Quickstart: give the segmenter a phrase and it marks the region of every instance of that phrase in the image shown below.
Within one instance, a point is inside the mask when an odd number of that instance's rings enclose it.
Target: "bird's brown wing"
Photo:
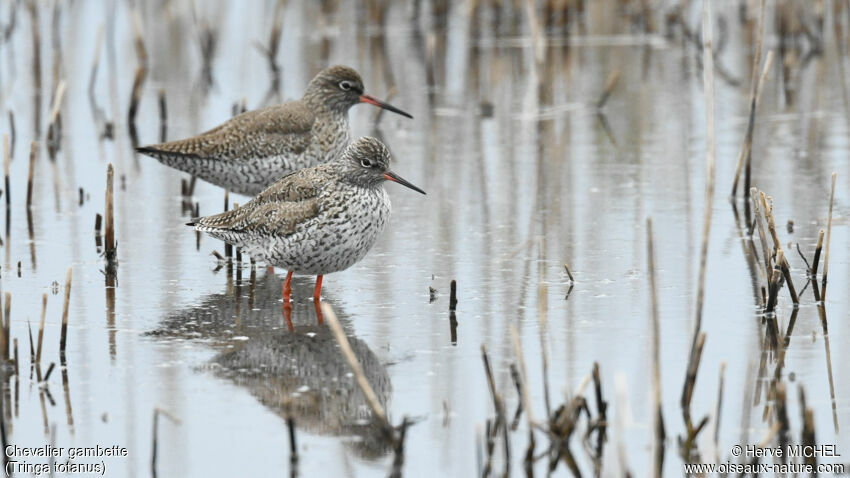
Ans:
[[[240,160],[290,154],[300,154],[309,146],[315,114],[300,101],[295,101],[240,114],[212,129],[193,137],[137,148],[139,152],[156,157],[166,156],[218,160]]]
[[[201,218],[190,224],[207,231],[217,230],[238,233],[252,233],[286,235],[293,233],[297,225],[318,216],[319,210],[319,196],[322,184],[327,184],[325,168],[321,166],[297,171],[282,178],[244,205],[234,210],[211,216]]]

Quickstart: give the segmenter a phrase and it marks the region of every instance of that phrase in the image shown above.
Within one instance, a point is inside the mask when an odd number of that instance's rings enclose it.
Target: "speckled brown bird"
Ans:
[[[295,101],[243,113],[208,131],[190,138],[137,148],[138,152],[151,156],[168,166],[189,173],[232,192],[247,195],[256,195],[286,174],[331,160],[339,155],[349,143],[351,136],[348,118],[348,110],[357,103],[368,103],[411,118],[409,114],[364,93],[363,81],[355,70],[344,66],[333,66],[323,70],[311,80],[303,97]]]
[[[221,214],[199,218],[190,223],[194,228],[242,249],[253,258],[272,266],[282,267],[288,270],[282,289],[284,304],[289,304],[290,284],[293,273],[317,275],[313,298],[319,301],[323,275],[346,269],[362,259],[374,244],[388,223],[391,210],[390,199],[383,186],[384,181],[394,181],[421,193],[425,192],[389,170],[390,155],[386,146],[375,138],[363,137],[351,143],[339,157],[332,161],[298,171],[282,178],[241,207]]]

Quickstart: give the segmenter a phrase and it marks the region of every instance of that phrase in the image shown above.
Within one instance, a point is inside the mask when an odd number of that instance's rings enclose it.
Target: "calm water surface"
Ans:
[[[546,48],[542,102],[523,16],[515,33],[471,25],[462,5],[452,6],[445,24],[436,24],[426,8],[419,31],[411,26],[409,7],[399,2],[386,10],[385,29],[378,28],[355,2],[344,2],[328,17],[310,2],[289,2],[283,13],[281,48],[281,99],[296,99],[314,73],[327,64],[346,63],[362,73],[369,92],[413,113],[415,121],[386,113],[375,128],[377,110],[363,105],[351,110],[355,135],[380,135],[394,152],[395,170],[428,192],[425,198],[389,183],[394,212],[390,227],[364,261],[325,280],[324,298],[337,312],[372,385],[396,424],[406,415],[419,421],[408,432],[404,470],[408,476],[474,476],[485,422],[494,415],[480,356],[482,343],[491,355],[497,385],[512,413],[518,399],[510,374],[512,325],[522,340],[535,418],[544,417],[541,347],[548,353],[551,402],[562,404],[598,361],[612,425],[603,457],[602,476],[622,476],[618,445],[635,477],[648,473],[651,437],[646,217],[654,222],[661,333],[662,398],[668,436],[665,476],[682,473],[675,437],[684,432],[679,402],[693,327],[705,181],[705,114],[701,72],[692,48],[656,35],[634,35],[625,22],[591,9],[588,33]],[[21,7],[15,32],[0,48],[0,107],[15,114],[16,141],[11,168],[10,228],[4,240],[3,290],[11,294],[11,336],[17,339],[22,366],[20,381],[12,379],[9,442],[29,446],[48,444],[52,428],[57,446],[125,446],[130,456],[106,460],[107,476],[149,476],[153,409],[162,409],[180,420],[159,419],[159,476],[239,476],[289,473],[287,412],[295,414],[302,476],[385,476],[393,456],[369,424],[367,407],[325,326],[316,325],[309,277],[295,278],[292,329],[281,314],[280,271],[219,268],[211,253],[224,245],[186,228],[179,183],[187,176],[133,153],[125,119],[135,71],[132,18],[124,2],[61,4],[58,39],[52,39],[53,4],[39,3],[43,89],[30,240],[25,203],[28,146],[34,135],[31,16]],[[799,291],[807,277],[796,243],[810,260],[819,229],[826,227],[830,173],[838,172],[829,262],[828,336],[807,287],[787,347],[785,371],[795,441],[801,428],[796,386],[804,386],[820,443],[835,443],[843,455],[850,453],[850,366],[842,346],[850,339],[850,304],[848,116],[834,44],[798,71],[793,104],[786,98],[777,65],[769,73],[759,112],[754,147],[753,184],[774,197],[776,223]],[[750,48],[729,3],[729,44],[717,60],[741,85],[716,77],[717,162],[703,330],[708,333],[691,410],[713,418],[698,440],[703,455],[714,456],[714,415],[720,363],[727,363],[717,452],[724,462],[732,445],[760,442],[772,424],[763,418],[776,356],[764,350],[765,331],[747,262],[749,247],[727,198],[749,111]],[[274,2],[199,2],[193,24],[191,3],[149,1],[138,12],[150,63],[136,122],[140,143],[159,142],[158,91],[167,97],[168,140],[193,135],[229,118],[234,102],[261,107],[271,82],[266,59],[253,45],[267,42],[274,15]],[[57,362],[65,269],[73,266],[67,354],[67,389],[58,368],[49,378],[44,412],[38,386],[28,378],[28,326],[38,324],[41,293],[48,293],[44,363]],[[116,167],[115,209],[119,267],[114,285],[109,288],[93,232],[95,213],[102,213],[106,165]],[[54,83],[54,40],[62,46],[59,76],[66,80],[61,149],[53,163],[42,146]],[[86,92],[99,29],[106,25],[93,94],[108,119],[116,121],[114,141],[100,141]],[[209,92],[204,92],[198,25],[207,23],[219,32]],[[220,212],[223,191],[199,181],[194,196],[202,214]],[[623,73],[600,119],[594,104],[613,70]],[[512,442],[514,472],[519,474],[527,436],[521,425]],[[457,329],[453,334],[447,304],[451,279],[458,281]],[[778,309],[779,328],[785,332],[793,309],[784,288]],[[584,474],[593,470],[581,443],[582,428],[571,443]],[[777,49],[777,38],[768,26],[764,49]],[[577,281],[572,289],[562,266],[566,261]],[[625,384],[624,401],[614,397],[616,381]],[[541,346],[539,316],[548,320]],[[8,18],[9,2],[0,6],[0,18]]]

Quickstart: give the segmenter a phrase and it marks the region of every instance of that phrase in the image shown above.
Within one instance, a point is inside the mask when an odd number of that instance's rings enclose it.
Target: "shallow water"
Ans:
[[[545,48],[544,99],[540,99],[524,18],[506,19],[502,32],[471,26],[461,6],[452,6],[445,25],[436,25],[426,9],[421,30],[413,28],[407,5],[393,3],[380,30],[353,1],[326,18],[312,2],[290,2],[284,12],[281,46],[282,98],[296,98],[314,72],[326,64],[345,63],[361,71],[370,94],[386,98],[415,117],[413,121],[387,113],[375,129],[376,110],[361,105],[350,112],[355,135],[378,135],[392,148],[397,173],[429,192],[426,198],[389,183],[395,214],[380,242],[360,264],[325,279],[324,300],[333,306],[392,421],[414,418],[405,443],[405,475],[475,475],[485,422],[494,415],[479,350],[485,344],[510,415],[519,402],[511,377],[511,326],[522,340],[534,418],[545,417],[540,348],[548,354],[551,403],[562,404],[598,361],[611,421],[600,475],[620,475],[624,465],[641,477],[650,464],[650,330],[645,218],[653,219],[661,330],[662,401],[668,434],[665,476],[683,472],[675,438],[685,431],[679,401],[693,329],[705,183],[705,115],[701,71],[692,48],[656,35],[642,35],[594,10],[587,33]],[[60,10],[61,76],[67,80],[60,152],[52,163],[43,147],[53,82],[52,8],[39,1],[43,88],[30,239],[25,203],[28,145],[34,138],[31,19],[23,7],[10,42],[0,44],[0,107],[15,114],[16,141],[11,168],[10,226],[4,239],[3,290],[11,294],[11,336],[18,340],[22,377],[10,379],[7,426],[10,443],[35,447],[48,443],[53,428],[57,446],[123,446],[129,456],[105,460],[108,476],[147,476],[150,472],[153,410],[159,408],[180,420],[159,419],[157,465],[160,476],[238,476],[289,472],[287,413],[295,415],[301,476],[384,476],[393,454],[368,424],[369,412],[325,326],[316,325],[309,277],[296,277],[291,330],[280,310],[280,271],[272,278],[262,266],[219,267],[210,252],[224,245],[187,229],[180,191],[181,174],[133,153],[125,119],[135,70],[132,20],[125,3],[77,2]],[[842,345],[850,338],[848,304],[848,117],[836,51],[831,42],[824,53],[799,69],[793,104],[785,96],[777,65],[770,72],[760,106],[753,153],[753,184],[773,196],[780,242],[799,245],[810,261],[819,230],[826,227],[830,173],[838,172],[829,257],[828,335],[809,286],[803,295],[784,360],[793,440],[799,441],[798,385],[804,386],[820,443],[835,444],[845,456],[850,419],[850,370]],[[712,456],[719,364],[727,363],[717,455],[725,460],[733,444],[758,444],[773,424],[763,417],[776,356],[765,348],[765,327],[747,258],[749,246],[727,198],[748,116],[749,89],[716,77],[717,160],[703,327],[707,337],[692,405],[694,417],[712,417],[697,442],[703,455]],[[261,106],[270,81],[265,58],[252,44],[267,41],[274,3],[201,2],[196,16],[219,31],[211,90],[204,94],[198,35],[189,4],[150,2],[139,12],[150,63],[137,118],[140,143],[159,142],[158,90],[168,99],[167,139],[189,136],[228,119],[234,102]],[[28,378],[28,324],[38,324],[41,293],[48,293],[43,368],[57,360],[65,269],[73,266],[65,383],[59,369],[50,374],[44,412],[38,385]],[[115,212],[119,267],[110,286],[93,234],[94,215],[103,211],[106,164],[116,168]],[[114,31],[107,27],[94,92],[99,106],[115,124],[115,141],[100,141],[86,93],[99,28],[113,19]],[[717,61],[748,86],[751,59],[735,14],[728,13],[730,42]],[[194,195],[202,214],[219,212],[224,202],[221,189],[199,182]],[[594,104],[611,70],[623,73],[600,118]],[[523,421],[512,439],[513,472],[521,473],[527,433]],[[806,282],[806,266],[792,245],[785,248],[798,292]],[[793,308],[783,288],[777,315],[781,331],[787,330]],[[452,331],[448,302],[450,280],[458,281],[457,328]],[[581,428],[571,444],[585,475],[593,470],[580,438]],[[764,49],[776,49],[778,39],[768,27]],[[625,402],[614,396],[617,376],[623,377]],[[432,61],[435,87],[429,96],[427,62]],[[563,266],[567,262],[577,283],[571,288]],[[502,448],[496,448],[496,470],[502,469]],[[0,18],[8,19],[10,4],[2,4]]]

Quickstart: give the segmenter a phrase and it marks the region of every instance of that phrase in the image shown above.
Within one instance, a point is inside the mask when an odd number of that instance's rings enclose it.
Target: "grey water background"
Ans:
[[[283,12],[280,54],[282,100],[297,98],[312,75],[325,65],[343,63],[360,71],[370,92],[413,114],[415,121],[384,113],[375,132],[376,109],[365,105],[351,110],[354,135],[380,134],[394,152],[394,170],[428,192],[426,198],[389,183],[394,212],[390,226],[366,260],[324,280],[324,299],[335,308],[394,423],[406,415],[421,420],[408,431],[404,469],[407,476],[469,476],[476,473],[484,421],[494,415],[479,354],[483,343],[491,355],[498,387],[512,411],[518,401],[508,366],[516,361],[508,334],[514,324],[523,344],[535,417],[544,416],[538,317],[546,313],[552,403],[562,403],[598,361],[611,420],[601,475],[621,475],[624,464],[638,477],[648,473],[651,437],[646,217],[654,221],[661,332],[662,399],[668,434],[665,476],[682,474],[674,437],[684,432],[679,401],[692,334],[705,179],[705,113],[700,69],[692,46],[632,30],[610,1],[590,5],[587,32],[552,38],[546,49],[546,73],[535,72],[527,21],[518,8],[498,32],[470,21],[466,3],[449,4],[445,24],[437,24],[425,1],[418,31],[406,1],[389,4],[383,28],[370,20],[361,2],[343,2],[328,16],[313,2],[288,2]],[[37,447],[48,442],[37,385],[28,380],[28,323],[38,323],[42,292],[49,293],[43,362],[57,362],[64,270],[73,266],[67,358],[67,396],[57,369],[47,382],[56,404],[46,403],[46,416],[58,446],[125,445],[130,457],[106,460],[108,476],[147,476],[150,472],[152,412],[159,407],[181,420],[159,419],[159,476],[239,476],[289,473],[285,405],[295,406],[301,476],[384,476],[392,455],[369,442],[373,432],[363,427],[364,405],[324,328],[317,326],[309,297],[313,278],[296,277],[292,333],[280,313],[280,280],[258,265],[253,289],[247,263],[238,282],[209,255],[223,244],[201,236],[199,251],[181,206],[180,181],[187,176],[133,153],[125,121],[135,69],[132,14],[126,2],[59,2],[59,38],[52,39],[53,3],[39,2],[42,78],[39,138],[34,136],[31,17],[20,7],[15,31],[0,47],[0,109],[14,111],[17,136],[11,168],[10,234],[4,238],[3,290],[11,293],[11,336],[18,339],[22,365],[19,394],[8,429],[10,443]],[[848,314],[848,113],[839,66],[846,62],[829,35],[824,52],[796,70],[793,104],[784,96],[778,61],[768,75],[755,130],[753,184],[773,196],[781,242],[798,244],[810,259],[819,229],[826,227],[830,173],[838,172],[829,264],[828,335],[824,333],[809,287],[804,295],[786,354],[789,412],[796,441],[801,427],[796,385],[803,385],[814,414],[818,443],[836,443],[846,463],[850,376],[846,351]],[[747,121],[751,56],[734,2],[716,2],[715,15],[728,18],[728,45],[717,59],[741,84],[716,79],[717,163],[703,328],[707,334],[692,410],[712,417],[698,443],[706,461],[711,461],[719,365],[727,363],[718,453],[724,462],[733,444],[759,443],[772,424],[763,419],[765,374],[758,371],[763,357],[770,362],[742,239],[727,197]],[[177,2],[139,2],[139,20],[150,63],[136,122],[141,144],[159,142],[158,90],[168,98],[168,140],[194,135],[229,118],[235,101],[260,106],[271,81],[266,60],[253,43],[265,43],[273,24],[274,2],[195,2]],[[109,161],[116,167],[115,215],[119,265],[114,290],[107,290],[93,232],[95,213],[102,213],[105,172]],[[61,45],[60,77],[66,80],[61,149],[53,163],[43,148],[53,82],[53,43]],[[115,141],[100,141],[86,93],[100,27],[105,31],[94,91],[98,104],[115,123]],[[211,90],[204,95],[198,26],[207,23],[218,31]],[[30,242],[24,202],[30,140],[39,140]],[[194,196],[202,214],[219,212],[224,192],[199,181]],[[593,106],[612,70],[623,74],[604,110],[607,130]],[[448,307],[449,283],[458,282],[456,343],[452,343]],[[805,266],[793,247],[785,247],[798,291],[805,282]],[[519,473],[527,434],[521,431],[512,439],[514,473]],[[783,289],[777,317],[785,331],[792,307]],[[583,472],[592,473],[578,436],[571,442]],[[767,20],[764,51],[778,48],[778,38]],[[540,73],[549,99],[542,104],[536,87]],[[568,262],[577,281],[572,291],[562,264]],[[435,88],[428,94],[428,61],[433,62]],[[7,22],[13,2],[1,3],[0,18]],[[696,26],[699,7],[687,14]],[[617,396],[616,377],[627,386]],[[78,205],[78,187],[89,199]]]

